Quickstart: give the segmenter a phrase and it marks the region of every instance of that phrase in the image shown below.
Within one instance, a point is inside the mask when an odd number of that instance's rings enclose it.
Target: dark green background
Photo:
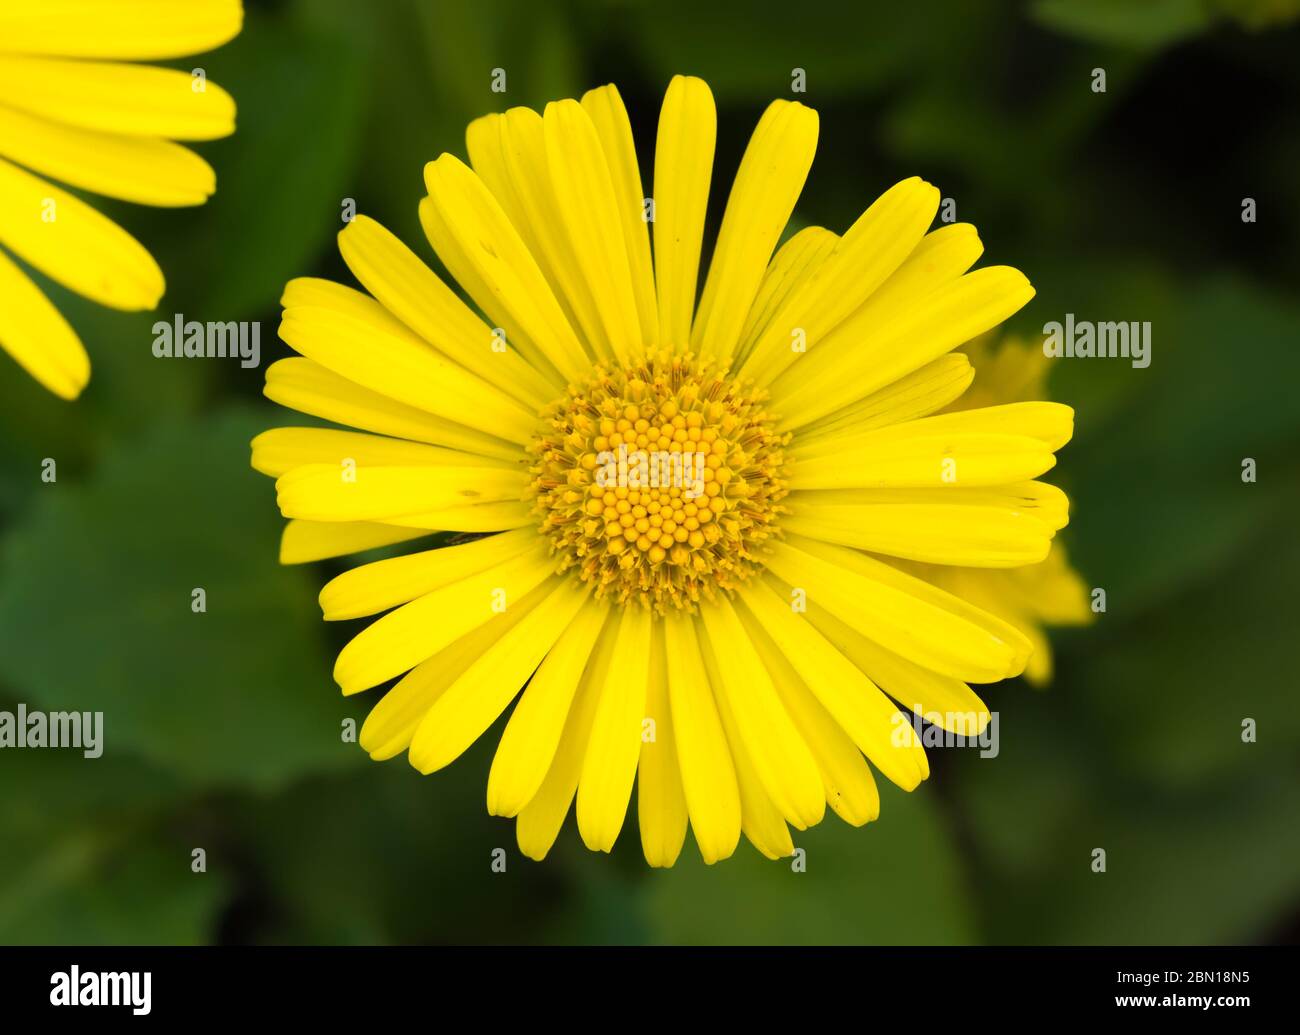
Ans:
[[[618,82],[648,159],[662,90],[674,72],[707,77],[720,107],[712,226],[754,120],[802,67],[821,122],[820,152],[796,220],[842,230],[887,186],[914,173],[933,181],[981,231],[988,262],[1023,268],[1039,294],[1011,324],[1029,335],[1062,316],[1153,322],[1153,364],[1140,371],[1121,361],[1066,361],[1053,368],[1052,395],[1077,407],[1077,434],[1055,473],[1076,501],[1066,539],[1089,584],[1107,589],[1109,609],[1092,628],[1058,637],[1059,676],[1047,693],[1011,681],[986,695],[1001,714],[1001,757],[932,751],[934,778],[911,796],[884,785],[881,820],[856,831],[832,817],[795,840],[807,850],[807,873],[765,861],[745,842],[731,861],[707,870],[690,842],[673,872],[648,871],[631,822],[611,858],[587,853],[570,824],[542,866],[518,856],[512,823],[486,816],[483,789],[499,726],[450,769],[423,779],[401,760],[375,765],[337,732],[375,696],[343,701],[329,675],[334,652],[360,624],[323,625],[314,594],[340,564],[279,568],[273,487],[248,469],[247,440],[262,427],[296,422],[260,398],[262,374],[224,361],[159,361],[150,356],[152,314],[111,314],[51,290],[89,345],[95,376],[80,402],[61,404],[0,359],[0,706],[105,711],[106,753],[96,762],[58,751],[0,752],[0,942],[1231,942],[1292,940],[1300,928],[1300,720],[1295,663],[1300,353],[1300,61],[1293,3],[1190,0],[870,4],[568,3],[305,0],[251,4],[243,36],[197,63],[239,100],[237,135],[201,148],[219,172],[219,194],[203,209],[162,212],[103,204],[155,252],[169,277],[162,318],[263,320],[264,364],[288,351],[274,339],[279,289],[295,274],[347,277],[332,245],[346,197],[430,256],[416,219],[423,163],[446,149],[463,155],[463,127],[474,115]],[[193,586],[207,588],[208,613],[190,613]],[[1258,460],[1259,482],[1241,483],[1242,458]],[[506,95],[488,90],[493,67],[508,72]],[[207,850],[208,873],[190,873],[192,848]],[[490,872],[493,848],[508,849],[507,873]],[[1242,198],[1257,199],[1258,222],[1241,222]],[[1258,743],[1241,742],[1242,719],[1257,720]],[[58,461],[56,484],[39,480],[45,457]],[[1106,93],[1090,90],[1094,67],[1107,70]],[[1097,847],[1109,855],[1106,874],[1089,869]]]

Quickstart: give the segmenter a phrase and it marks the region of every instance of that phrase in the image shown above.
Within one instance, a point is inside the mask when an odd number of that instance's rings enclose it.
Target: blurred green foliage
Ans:
[[[295,421],[260,400],[261,370],[151,358],[151,314],[108,314],[51,289],[90,347],[95,378],[78,404],[60,404],[0,359],[0,704],[105,711],[107,752],[97,761],[55,751],[0,752],[0,942],[869,942],[906,943],[1207,942],[1293,939],[1300,924],[1300,724],[1291,659],[1300,558],[1294,535],[1300,448],[1300,267],[1300,75],[1296,5],[1288,0],[1041,0],[1026,4],[772,4],[574,0],[568,3],[287,0],[249,4],[246,33],[202,63],[240,102],[238,134],[201,148],[219,171],[219,194],[202,210],[160,212],[103,204],[155,251],[169,277],[162,315],[263,321],[264,365],[283,352],[273,341],[280,287],[299,273],[347,278],[331,242],[347,198],[431,257],[415,218],[423,163],[445,150],[463,154],[464,125],[478,114],[617,82],[630,107],[643,162],[651,153],[661,90],[678,71],[708,78],[721,109],[711,227],[756,115],[805,69],[808,102],[822,112],[820,155],[795,219],[843,230],[880,191],[907,174],[926,175],[980,228],[989,261],[1024,268],[1040,292],[1012,326],[1028,335],[1060,316],[1153,322],[1153,364],[1143,371],[1116,360],[1058,363],[1051,392],[1078,409],[1077,435],[1055,474],[1074,499],[1071,556],[1109,601],[1095,626],[1058,637],[1058,680],[1043,694],[1013,682],[987,694],[1001,714],[1000,756],[933,751],[934,778],[910,796],[884,786],[881,820],[857,831],[832,818],[795,839],[807,853],[807,873],[763,860],[745,843],[732,861],[706,869],[690,842],[673,872],[647,871],[631,820],[610,859],[584,851],[570,823],[545,865],[518,856],[511,824],[485,815],[484,782],[500,724],[450,769],[423,779],[399,760],[376,766],[338,733],[371,702],[341,699],[329,674],[334,652],[354,630],[319,623],[314,592],[341,564],[280,569],[273,488],[247,468],[247,441],[259,428]],[[1258,484],[1241,483],[1241,458],[1258,460]],[[208,613],[190,611],[194,586],[207,588]],[[1258,223],[1240,221],[1242,198],[1257,199]],[[508,72],[506,95],[488,89],[496,67]],[[508,849],[507,874],[488,868],[497,847]],[[1244,718],[1258,722],[1258,744],[1241,742]],[[58,482],[41,482],[43,459],[57,459]],[[1091,91],[1092,69],[1107,69],[1107,92]],[[1096,847],[1108,851],[1106,874],[1089,868]],[[190,869],[196,847],[207,851],[207,872]]]

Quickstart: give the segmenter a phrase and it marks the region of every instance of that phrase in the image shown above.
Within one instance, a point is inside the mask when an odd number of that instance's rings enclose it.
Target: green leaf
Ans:
[[[1038,0],[1031,8],[1033,18],[1042,24],[1067,34],[1095,42],[1145,49],[1164,47],[1204,32],[1212,25],[1212,18],[1206,0],[1068,0]]]
[[[0,555],[0,625],[7,631],[0,674],[28,705],[105,712],[105,753],[137,755],[200,785],[223,782],[267,788],[314,770],[335,768],[360,754],[340,739],[340,721],[348,714],[329,675],[313,580],[306,571],[278,567],[276,555],[280,522],[269,481],[247,468],[248,440],[270,422],[258,412],[231,410],[196,421],[163,422],[141,440],[112,449],[84,485],[64,480],[43,487],[38,501],[12,530]],[[195,587],[206,591],[206,614],[191,610]]]
[[[198,944],[209,940],[215,916],[228,893],[228,882],[218,873],[195,874],[191,868],[191,846],[161,830],[156,819],[177,801],[177,784],[164,772],[122,756],[85,759],[80,752],[50,749],[6,750],[0,757],[0,826],[5,832],[6,850],[0,853],[0,944]]]

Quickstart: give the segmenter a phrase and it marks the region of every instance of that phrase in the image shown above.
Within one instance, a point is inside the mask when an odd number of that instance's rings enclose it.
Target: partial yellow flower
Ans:
[[[978,734],[990,716],[972,687],[1023,672],[1033,646],[1013,625],[900,569],[901,560],[1004,569],[1043,561],[1066,512],[1062,493],[1039,480],[1072,433],[1072,410],[1044,401],[937,414],[971,384],[971,362],[953,349],[1002,322],[1034,294],[1024,275],[1004,266],[970,271],[983,247],[969,224],[931,230],[940,192],[917,177],[892,186],[842,235],[813,226],[779,244],[814,158],[819,117],[804,105],[778,99],[762,115],[736,175],[698,305],[696,300],[717,122],[711,92],[699,78],[674,78],[660,114],[652,196],[645,196],[626,110],[612,85],[534,111],[520,108],[476,120],[468,129],[469,166],[448,153],[427,165],[420,219],[435,252],[478,309],[471,308],[400,240],[363,215],[340,232],[340,253],[365,291],[307,277],[286,286],[281,336],[298,354],[267,369],[266,395],[283,405],[355,430],[282,427],[253,440],[253,467],[276,478],[286,564],[339,556],[446,531],[468,534],[448,545],[364,564],[332,580],[320,594],[326,620],[378,617],[339,654],[334,675],[347,695],[395,680],[366,719],[359,741],[375,760],[403,754],[424,774],[450,764],[517,700],[488,775],[488,810],[516,818],[520,850],[543,859],[575,802],[578,831],[589,849],[610,851],[623,826],[635,783],[642,848],[651,865],[672,866],[690,828],[706,863],[731,856],[742,833],[769,858],[793,853],[791,833],[820,822],[827,806],[855,826],[877,818],[880,801],[870,765],[909,791],[930,773],[909,717],[914,704],[951,729]]]
[[[1051,626],[1083,626],[1093,621],[1087,584],[1069,562],[1064,545],[1055,540],[1045,561],[1012,569],[991,569],[914,565],[914,573],[1011,623],[1035,645],[1023,675],[1031,684],[1042,688],[1052,680],[1054,655],[1045,628]],[[943,412],[953,412],[1047,397],[1046,376],[1049,362],[1041,347],[1011,335],[998,340],[993,335],[982,335],[961,349],[969,358],[976,373],[972,386]]]
[[[45,177],[84,191],[156,207],[200,205],[216,190],[213,169],[200,157],[174,140],[212,140],[234,132],[235,104],[229,94],[199,74],[128,62],[175,58],[213,49],[239,34],[243,4],[235,0],[0,0],[0,346],[43,385],[62,398],[75,398],[89,381],[90,361],[75,331],[8,253],[12,253],[63,286],[99,304],[125,311],[154,309],[164,291],[164,275],[148,251],[119,226]]]

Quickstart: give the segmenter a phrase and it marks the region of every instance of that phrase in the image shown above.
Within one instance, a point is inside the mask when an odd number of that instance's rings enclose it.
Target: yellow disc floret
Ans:
[[[689,355],[661,354],[620,367],[595,367],[588,382],[570,385],[565,397],[549,408],[533,447],[536,505],[542,532],[551,538],[563,569],[576,568],[581,578],[594,584],[598,596],[611,596],[620,602],[636,601],[661,613],[667,606],[692,610],[698,600],[732,588],[751,574],[757,547],[774,532],[779,500],[787,493],[782,479],[784,436],[776,433],[760,393]]]

